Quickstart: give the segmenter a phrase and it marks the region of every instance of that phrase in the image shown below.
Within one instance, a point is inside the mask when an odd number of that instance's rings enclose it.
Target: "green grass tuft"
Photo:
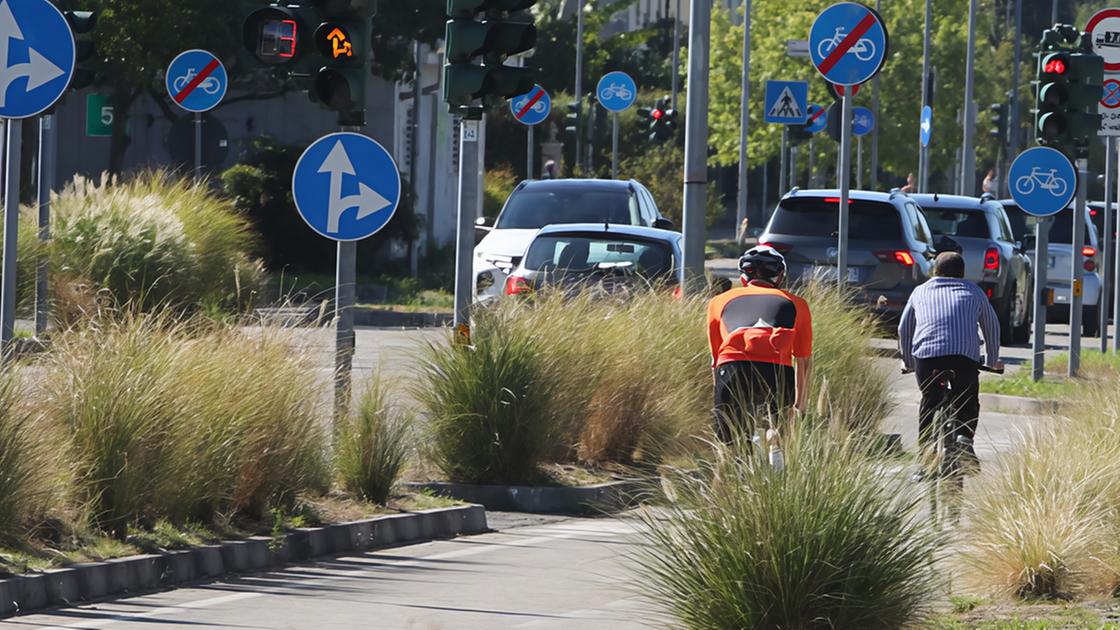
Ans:
[[[391,401],[387,387],[379,375],[375,375],[370,381],[355,410],[341,422],[335,442],[335,465],[343,488],[376,504],[385,505],[407,461],[411,450],[413,417]]]

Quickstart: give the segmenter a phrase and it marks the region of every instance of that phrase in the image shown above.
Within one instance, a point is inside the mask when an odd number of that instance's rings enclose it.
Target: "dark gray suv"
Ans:
[[[1021,241],[1017,240],[1007,214],[1001,204],[993,199],[939,194],[916,194],[911,196],[921,207],[935,236],[947,237],[958,243],[966,264],[966,278],[978,284],[986,293],[999,317],[1001,329],[1001,343],[1007,345],[1029,342],[1031,330],[1031,300],[1033,281],[1031,264]]]
[[[851,191],[849,202],[849,244],[847,282],[859,290],[860,297],[882,313],[900,314],[914,288],[928,279],[932,260],[935,255],[933,236],[919,206],[907,194]],[[789,280],[836,279],[839,195],[837,190],[794,190],[781,199],[759,241],[775,248],[786,257]]]

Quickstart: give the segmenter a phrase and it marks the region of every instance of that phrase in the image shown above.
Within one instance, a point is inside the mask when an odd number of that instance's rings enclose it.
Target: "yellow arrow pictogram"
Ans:
[[[326,36],[332,43],[332,56],[336,59],[342,56],[352,57],[352,45],[347,36],[340,28],[336,27]]]

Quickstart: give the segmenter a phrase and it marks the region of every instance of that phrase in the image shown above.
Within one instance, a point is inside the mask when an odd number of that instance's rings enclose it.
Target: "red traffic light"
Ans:
[[[1052,74],[1057,74],[1061,75],[1066,73],[1067,69],[1067,65],[1063,59],[1060,58],[1047,61],[1044,67],[1044,72]]]
[[[661,109],[654,109],[651,113],[651,117],[655,120],[660,120],[664,115],[664,111]]]

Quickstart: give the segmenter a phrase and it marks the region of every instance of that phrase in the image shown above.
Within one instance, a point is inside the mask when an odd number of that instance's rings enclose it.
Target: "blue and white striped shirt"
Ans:
[[[984,292],[974,283],[956,278],[934,277],[914,290],[904,308],[898,330],[900,351],[905,365],[912,370],[915,366],[915,360],[954,355],[961,355],[981,362],[978,326],[984,337],[988,365],[994,366],[999,358],[1000,325],[996,314]]]

